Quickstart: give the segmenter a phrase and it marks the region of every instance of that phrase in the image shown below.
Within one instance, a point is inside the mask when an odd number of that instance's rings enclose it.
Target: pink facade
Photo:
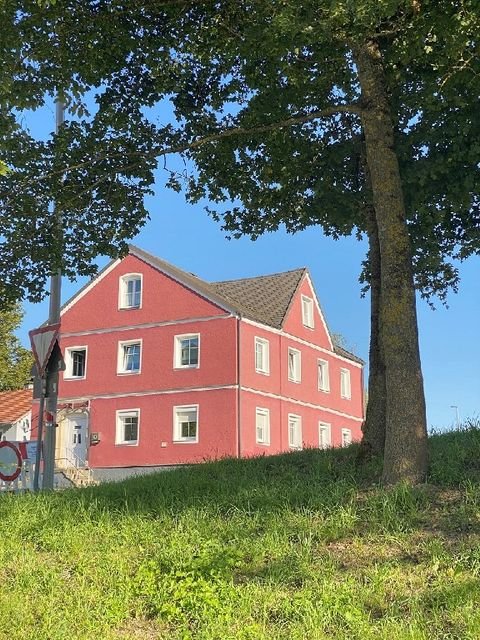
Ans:
[[[58,459],[76,458],[92,468],[141,467],[181,464],[228,456],[266,455],[308,446],[338,446],[360,439],[364,411],[362,365],[358,358],[334,347],[306,269],[264,277],[270,288],[262,295],[263,278],[223,283],[207,283],[133,247],[127,257],[112,264],[63,308],[61,326],[61,345],[67,368],[60,381]],[[279,309],[275,309],[275,289],[278,282]]]

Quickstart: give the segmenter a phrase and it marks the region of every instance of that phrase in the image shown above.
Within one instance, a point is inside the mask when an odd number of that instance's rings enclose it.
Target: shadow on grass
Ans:
[[[72,490],[46,495],[9,498],[42,504],[50,519],[62,520],[86,513],[90,520],[137,515],[148,518],[179,517],[186,512],[229,518],[239,514],[255,517],[280,516],[287,512],[313,516],[321,514],[324,540],[334,539],[340,531],[355,530],[364,535],[383,533],[399,533],[428,527],[438,533],[460,536],[480,532],[480,525],[474,516],[480,500],[480,430],[477,423],[458,431],[430,436],[431,461],[428,485],[415,488],[401,486],[383,490],[379,485],[381,465],[378,460],[362,466],[357,465],[358,446],[323,451],[312,449],[275,456],[267,456],[243,460],[227,459],[150,475],[140,476],[123,481],[79,490]],[[444,503],[445,491],[450,487],[456,488],[450,509]],[[0,518],[9,500],[0,502]],[[25,509],[37,509],[33,503]]]

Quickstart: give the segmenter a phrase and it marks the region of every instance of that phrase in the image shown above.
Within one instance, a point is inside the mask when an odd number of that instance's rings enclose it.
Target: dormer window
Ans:
[[[136,309],[141,307],[142,297],[142,274],[126,274],[120,278],[119,295],[119,309]]]

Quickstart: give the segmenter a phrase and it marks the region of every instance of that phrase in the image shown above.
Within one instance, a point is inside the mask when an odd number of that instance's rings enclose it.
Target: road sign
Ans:
[[[60,327],[60,324],[52,324],[30,331],[29,334],[32,346],[32,349],[37,366],[37,369],[40,377],[43,377],[53,349],[57,339]]]
[[[10,442],[2,441],[0,444],[0,479],[7,482],[13,482],[19,475],[22,468],[22,457],[16,446]]]

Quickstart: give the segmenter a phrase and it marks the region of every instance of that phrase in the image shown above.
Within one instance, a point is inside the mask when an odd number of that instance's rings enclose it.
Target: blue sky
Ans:
[[[138,236],[131,240],[134,244],[170,262],[207,280],[233,279],[277,272],[304,266],[309,268],[330,329],[344,337],[349,348],[368,362],[369,332],[369,298],[362,298],[358,277],[366,249],[365,243],[352,238],[335,241],[324,236],[318,227],[293,235],[280,231],[263,236],[254,242],[248,239],[227,240],[219,225],[209,218],[201,205],[188,205],[182,196],[162,187],[161,173],[155,196],[146,200],[151,219]],[[479,290],[480,255],[460,265],[461,281],[459,294],[450,294],[447,309],[438,304],[433,312],[424,301],[418,300],[420,342],[427,406],[428,426],[441,429],[455,424],[455,410],[452,405],[457,406],[461,420],[480,416],[480,340],[479,336],[480,300]],[[48,317],[48,300],[36,305],[26,303],[24,321],[18,334],[24,344],[28,346],[28,330],[40,325]],[[53,128],[53,108],[48,108],[36,113],[30,120],[30,126],[38,137],[46,137]],[[62,301],[67,299],[86,282],[80,278],[77,283],[63,282]],[[106,258],[99,257],[98,263],[101,268],[106,262]]]

